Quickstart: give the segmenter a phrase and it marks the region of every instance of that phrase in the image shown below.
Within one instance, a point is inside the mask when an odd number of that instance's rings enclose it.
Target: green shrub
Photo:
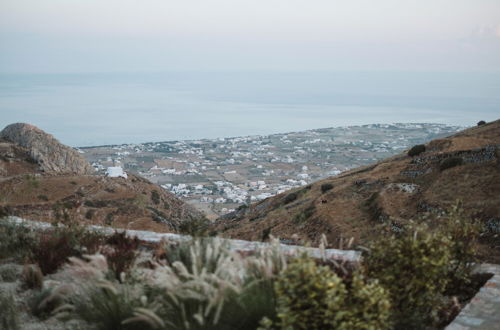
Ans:
[[[13,222],[5,220],[0,220],[0,258],[6,258],[11,257],[21,259],[23,259],[30,256],[32,246],[33,246],[36,239],[36,233],[26,225],[22,224],[19,225]]]
[[[464,164],[463,163],[463,159],[460,157],[450,157],[452,158],[447,158],[443,160],[440,164],[439,169],[440,167],[440,171],[443,171],[450,168]]]
[[[18,308],[16,307],[14,298],[12,294],[0,291],[0,329],[11,330],[16,330],[20,329],[19,312]]]
[[[42,195],[38,195],[37,198],[44,201],[48,201],[49,199],[46,195],[40,194]]]
[[[313,215],[316,210],[316,208],[314,204],[311,204],[301,212],[298,213],[294,216],[293,221],[296,224],[303,224]]]
[[[272,329],[368,329],[389,329],[390,304],[387,293],[377,282],[367,283],[360,274],[355,274],[350,285],[346,285],[331,269],[325,266],[318,266],[311,258],[303,257],[292,261],[278,278],[274,287],[277,297],[277,311],[278,321],[273,323],[271,319],[263,319],[261,324],[263,328]]]
[[[133,313],[136,308],[144,307],[143,303],[140,301],[143,294],[138,287],[139,292],[135,292],[132,287],[125,285],[121,285],[106,281],[102,281],[91,287],[87,287],[85,292],[73,298],[74,312],[77,317],[93,325],[95,329],[104,330],[150,329],[147,323],[140,322],[140,321],[125,323],[124,322],[138,316]]]
[[[425,145],[421,144],[420,145],[416,145],[411,148],[408,152],[408,156],[413,157],[418,155],[426,151],[426,149]]]
[[[326,183],[321,185],[321,192],[324,193],[332,189],[333,189],[333,185],[330,183]]]
[[[397,328],[405,329],[409,328],[413,329],[434,322],[437,314],[439,299],[444,292],[449,281],[448,276],[449,265],[452,255],[452,246],[450,241],[445,235],[420,229],[412,233],[407,231],[400,236],[382,237],[372,244],[369,252],[364,259],[364,264],[369,277],[378,279],[381,285],[388,290],[393,305],[394,319]]]
[[[473,265],[477,260],[476,256],[477,248],[477,243],[482,227],[479,222],[473,220],[466,216],[460,202],[457,202],[447,213],[444,217],[439,219],[439,225],[437,229],[447,235],[451,242],[451,261],[448,273],[449,281],[446,292],[449,295],[456,295],[465,288],[470,286],[473,274]]]
[[[190,235],[196,237],[206,236],[209,228],[210,223],[208,219],[201,217],[190,217],[187,219],[182,221],[179,225],[179,233],[181,234]]]
[[[285,196],[285,197],[283,201],[283,205],[284,203],[285,205],[293,202],[294,201],[298,198],[298,196],[297,192],[292,192]]]
[[[275,284],[275,291],[278,298],[278,308],[279,326],[283,329],[325,329],[338,327],[342,320],[332,314],[339,309],[347,293],[345,287],[340,278],[335,275],[329,268],[323,266],[318,267],[313,260],[305,259],[299,259],[289,264],[287,269],[283,272]]]

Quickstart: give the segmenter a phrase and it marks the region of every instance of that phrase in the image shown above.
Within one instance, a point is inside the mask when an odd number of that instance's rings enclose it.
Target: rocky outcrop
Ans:
[[[4,139],[27,149],[30,155],[39,165],[44,172],[51,173],[68,173],[84,175],[93,174],[94,170],[92,166],[75,150],[62,144],[51,135],[32,125],[23,123],[16,123],[6,126],[0,133],[0,138]]]

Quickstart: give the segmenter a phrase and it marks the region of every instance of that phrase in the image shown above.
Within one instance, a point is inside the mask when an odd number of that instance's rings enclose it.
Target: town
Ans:
[[[414,145],[453,134],[464,127],[435,124],[403,124],[380,124],[320,129],[272,135],[181,141],[157,142],[106,146],[84,147],[78,149],[99,172],[126,177],[126,173],[120,169],[137,174],[157,184],[186,201],[205,213],[209,219],[214,219],[224,214],[234,211],[237,207],[267,198],[283,192],[329,176],[333,176],[349,169],[369,164],[403,151]]]

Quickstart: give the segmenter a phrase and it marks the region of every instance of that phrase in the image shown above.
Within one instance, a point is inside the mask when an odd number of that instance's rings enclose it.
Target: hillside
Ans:
[[[354,237],[356,244],[363,244],[377,235],[380,224],[386,224],[395,231],[400,230],[411,219],[417,219],[430,212],[434,215],[449,209],[459,200],[463,201],[463,206],[466,216],[481,221],[486,227],[481,239],[481,256],[488,261],[500,262],[500,150],[500,120],[468,129],[446,138],[434,140],[426,144],[426,151],[411,158],[406,152],[365,167],[355,169],[276,196],[242,208],[217,220],[213,229],[225,237],[253,240],[262,240],[271,234],[286,241],[318,243],[323,232],[331,242],[336,242],[340,237],[347,238]],[[446,164],[457,165],[445,169]]]
[[[51,136],[33,126],[25,124],[8,125],[0,134],[4,138],[0,140],[0,216],[10,214],[35,220],[52,222],[59,220],[78,221],[87,224],[109,225],[114,227],[167,232],[176,232],[180,223],[187,219],[203,217],[203,215],[158,186],[140,177],[129,174],[128,179],[89,174],[94,171],[87,161],[74,150],[61,144]]]

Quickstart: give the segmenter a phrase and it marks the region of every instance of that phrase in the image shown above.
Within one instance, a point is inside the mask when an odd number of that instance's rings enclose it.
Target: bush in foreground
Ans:
[[[423,327],[436,321],[439,302],[449,282],[449,267],[452,256],[452,243],[446,235],[429,231],[424,229],[417,229],[413,231],[407,231],[399,236],[383,237],[372,244],[369,251],[364,260],[364,264],[369,277],[378,279],[383,287],[389,292],[393,306],[393,319],[397,329],[413,329]]]
[[[274,323],[266,318],[262,322],[262,329],[370,329],[389,329],[390,305],[388,296],[384,289],[376,282],[369,283],[358,273],[354,274],[351,283],[345,283],[329,268],[325,266],[317,266],[314,260],[306,257],[302,257],[290,263],[288,267],[278,278],[275,284],[275,291],[277,295],[277,313],[279,320]]]

